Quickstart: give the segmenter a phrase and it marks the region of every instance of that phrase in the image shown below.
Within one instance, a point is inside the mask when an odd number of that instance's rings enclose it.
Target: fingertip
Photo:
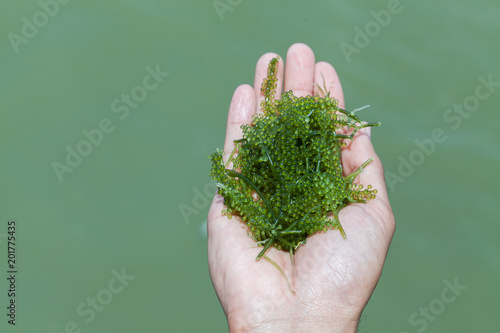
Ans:
[[[232,98],[231,103],[229,109],[228,118],[228,122],[230,121],[233,123],[247,123],[251,118],[255,112],[255,97],[253,87],[247,84],[242,84],[236,88]]]
[[[299,43],[294,44],[288,49],[287,54],[285,72],[285,80],[284,84],[286,92],[292,90],[295,96],[301,97],[305,96],[312,95],[314,79],[315,59],[314,53],[310,47],[305,44]]]
[[[259,69],[263,64],[267,69],[267,66],[270,60],[274,58],[279,57],[281,62],[283,58],[276,53],[272,52],[269,52],[264,54],[258,59],[257,64],[257,69]]]
[[[326,89],[330,92],[330,96],[336,98],[339,102],[339,107],[345,109],[345,103],[343,91],[341,83],[338,75],[335,69],[331,64],[327,62],[322,61],[317,63],[315,67],[314,82],[320,86],[324,90],[323,85],[326,85]],[[318,93],[317,87],[315,87],[315,93]]]
[[[300,43],[295,43],[290,46],[288,50],[287,55],[287,57],[289,53],[297,53],[310,54],[314,54],[313,51],[307,44],[298,42]]]
[[[272,52],[270,52],[261,56],[258,60],[256,66],[255,76],[254,83],[254,88],[257,94],[260,95],[260,90],[262,83],[263,79],[267,77],[267,72],[268,66],[271,60],[279,56],[278,71],[278,89],[282,82],[284,63],[283,58],[277,54]]]
[[[233,94],[232,101],[230,102],[233,102],[233,100],[238,101],[242,99],[244,99],[252,97],[253,92],[253,88],[251,85],[247,84],[240,84],[235,90]]]

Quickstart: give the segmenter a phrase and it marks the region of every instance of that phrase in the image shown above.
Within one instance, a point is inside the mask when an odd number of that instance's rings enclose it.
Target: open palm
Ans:
[[[386,191],[382,165],[374,150],[370,140],[370,128],[364,128],[357,133],[353,140],[342,150],[342,164],[345,176],[349,174],[370,158],[375,158],[355,180],[361,184],[370,184],[378,190],[377,197],[365,204],[352,204],[341,210],[339,217],[348,239],[343,239],[340,232],[332,230],[325,233],[319,233],[309,237],[306,245],[299,248],[294,255],[295,270],[292,265],[289,253],[271,248],[266,254],[281,267],[293,285],[296,294],[291,292],[286,281],[278,270],[266,260],[254,260],[262,249],[255,246],[255,242],[248,234],[248,229],[237,217],[231,220],[221,214],[224,199],[216,193],[208,217],[208,256],[210,272],[214,287],[225,312],[231,332],[355,332],[362,311],[369,299],[379,279],[391,239],[396,228]],[[312,50],[304,44],[295,44],[288,49],[286,69],[281,58],[279,63],[277,96],[281,95],[283,80],[285,91],[292,90],[297,97],[315,94],[314,83],[323,86],[323,76],[331,95],[338,99],[340,107],[344,108],[343,92],[336,72],[330,64],[323,62],[316,63]],[[254,86],[242,85],[236,89],[229,110],[224,151],[227,156],[234,148],[233,140],[242,138],[240,126],[251,122],[252,115],[259,111],[261,102],[264,97],[259,88],[267,73],[267,64],[277,54],[269,53],[262,56],[257,63]]]

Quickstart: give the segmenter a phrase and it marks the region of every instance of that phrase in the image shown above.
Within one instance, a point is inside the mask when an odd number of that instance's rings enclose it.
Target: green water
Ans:
[[[227,108],[235,86],[253,82],[254,65],[261,54],[272,51],[284,56],[291,43],[306,42],[315,52],[317,61],[328,61],[336,67],[342,82],[348,108],[372,105],[363,118],[384,123],[373,131],[372,140],[390,178],[391,200],[396,218],[397,229],[380,282],[363,315],[359,332],[495,332],[500,265],[497,168],[500,161],[499,120],[500,86],[481,87],[481,78],[500,82],[499,3],[495,1],[400,1],[372,1],[364,3],[318,1],[313,4],[302,1],[232,1],[229,10],[218,14],[212,1],[185,2],[128,0],[71,2],[50,7],[51,16],[44,14],[38,1],[4,2],[0,5],[0,148],[0,276],[0,327],[2,332],[168,332],[227,332],[225,318],[211,285],[206,259],[206,238],[202,228],[208,209],[208,194],[214,192],[208,177],[210,164],[206,156],[223,143]],[[7,221],[17,222],[17,314],[15,327],[7,323]],[[442,291],[455,280],[468,287],[449,302],[442,301]],[[389,8],[395,12],[379,24],[371,13]],[[66,160],[69,151],[80,149],[87,156],[69,157],[72,168]],[[126,104],[122,95],[134,94],[141,102]],[[458,114],[452,107],[466,103],[467,109]],[[430,307],[428,319],[418,312]],[[187,217],[180,212],[188,206],[191,211]],[[363,39],[355,28],[370,34]],[[92,297],[102,302],[93,309]],[[86,134],[96,142],[88,146]],[[38,23],[32,30],[24,25]]]

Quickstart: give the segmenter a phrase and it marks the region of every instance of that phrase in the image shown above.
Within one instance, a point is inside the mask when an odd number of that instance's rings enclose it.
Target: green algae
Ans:
[[[218,149],[210,157],[212,161],[211,177],[218,184],[218,193],[224,197],[224,214],[230,218],[234,215],[240,217],[248,226],[254,240],[263,247],[256,259],[263,257],[269,260],[265,253],[271,246],[293,254],[300,244],[305,244],[308,235],[337,228],[345,238],[345,233],[338,218],[340,210],[351,203],[363,203],[375,197],[377,190],[368,185],[365,189],[362,184],[355,184],[354,180],[373,159],[366,160],[353,174],[344,176],[341,161],[341,149],[361,128],[380,125],[380,123],[365,123],[358,116],[339,107],[338,102],[326,89],[319,88],[321,95],[298,97],[294,96],[292,91],[284,92],[279,100],[274,98],[277,85],[277,69],[279,58],[273,58],[269,64],[267,77],[263,82],[261,90],[266,98],[261,102],[262,111],[254,117],[251,124],[242,126],[243,138],[234,141],[235,147],[226,164],[224,164],[222,151]],[[232,169],[225,169],[232,162]]]

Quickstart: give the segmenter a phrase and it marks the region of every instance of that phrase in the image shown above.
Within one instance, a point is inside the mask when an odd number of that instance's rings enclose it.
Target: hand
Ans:
[[[340,211],[339,219],[347,235],[345,240],[337,229],[307,237],[307,244],[297,250],[294,257],[295,271],[292,266],[289,253],[272,248],[266,254],[280,265],[292,283],[296,294],[291,292],[286,281],[278,270],[269,262],[263,259],[255,260],[262,248],[255,246],[255,241],[249,236],[247,227],[236,217],[230,220],[221,213],[224,199],[216,193],[208,217],[208,256],[210,273],[214,287],[228,320],[230,332],[355,332],[362,311],[371,296],[378,281],[395,228],[395,223],[386,190],[382,165],[370,141],[370,127],[358,131],[353,140],[342,150],[342,163],[345,175],[349,174],[370,158],[375,158],[357,178],[356,182],[366,185],[371,184],[378,192],[377,197],[367,203],[351,204]],[[279,63],[277,97],[281,95],[284,75],[284,91],[292,90],[296,96],[318,94],[313,82],[323,87],[323,75],[331,96],[338,98],[340,107],[345,108],[343,93],[337,74],[330,64],[323,62],[316,63],[312,50],[304,44],[295,44],[288,50],[285,70],[282,58]],[[259,89],[267,73],[267,64],[277,55],[269,53],[262,56],[257,63],[254,88],[248,85],[239,86],[234,93],[229,110],[224,151],[227,157],[235,147],[233,141],[242,137],[240,126],[251,122],[252,115],[258,112],[263,95]]]

